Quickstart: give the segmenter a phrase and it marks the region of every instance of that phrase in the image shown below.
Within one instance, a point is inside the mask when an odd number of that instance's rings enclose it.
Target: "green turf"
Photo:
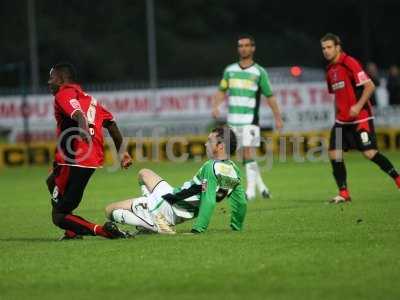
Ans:
[[[376,167],[354,153],[347,160],[350,186],[354,202],[349,205],[333,206],[324,202],[336,192],[328,163],[277,163],[272,170],[263,174],[273,193],[273,199],[266,201],[257,200],[250,203],[244,231],[240,233],[230,231],[228,226],[229,212],[225,203],[218,206],[208,232],[200,236],[144,236],[129,240],[106,240],[96,237],[88,237],[81,241],[55,241],[62,233],[51,224],[49,198],[44,185],[47,168],[21,168],[0,170],[0,212],[0,299],[218,299],[400,299],[400,293],[400,196],[392,181]],[[175,164],[169,163],[137,164],[127,172],[110,173],[105,169],[95,172],[77,213],[101,224],[104,220],[102,209],[109,202],[138,195],[135,173],[142,167],[151,167],[175,185],[192,176],[200,165],[196,163]],[[400,153],[387,153],[395,164],[400,166]],[[189,231],[189,223],[178,226],[178,232]]]

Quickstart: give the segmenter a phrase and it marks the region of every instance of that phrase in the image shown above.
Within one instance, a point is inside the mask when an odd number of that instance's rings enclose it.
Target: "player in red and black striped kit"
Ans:
[[[329,63],[327,67],[326,78],[329,92],[335,95],[336,115],[336,120],[331,132],[329,150],[329,155],[333,170],[333,174],[339,189],[339,194],[329,201],[332,203],[351,202],[350,194],[347,185],[345,165],[343,159],[343,151],[355,148],[362,152],[365,157],[379,166],[382,170],[393,178],[398,188],[400,189],[400,178],[398,173],[390,161],[378,151],[377,146],[373,120],[374,118],[369,100],[375,90],[375,87],[372,81],[365,72],[358,61],[342,51],[340,38],[334,34],[328,33],[321,40],[322,51],[325,58]]]
[[[111,113],[94,98],[84,92],[76,82],[76,74],[73,66],[66,63],[56,64],[51,70],[48,85],[54,97],[54,108],[57,127],[57,136],[58,140],[53,171],[46,181],[52,197],[52,218],[55,225],[66,231],[62,239],[68,239],[77,238],[83,235],[97,235],[107,238],[113,238],[124,237],[124,233],[117,228],[115,224],[107,222],[103,225],[94,224],[72,213],[77,208],[82,198],[86,186],[95,169],[102,166],[104,158],[103,145],[103,128],[107,129],[115,144],[118,152],[121,148],[122,136],[115,122]],[[130,155],[125,151],[121,156],[121,167],[128,168],[132,162]]]

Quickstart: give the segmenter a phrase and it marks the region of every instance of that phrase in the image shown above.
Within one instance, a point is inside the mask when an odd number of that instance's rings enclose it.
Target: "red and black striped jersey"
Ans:
[[[103,125],[107,122],[113,120],[113,115],[93,97],[85,93],[78,84],[64,84],[59,90],[55,96],[54,105],[54,110],[57,127],[57,136],[58,140],[55,159],[58,164],[71,165],[85,167],[96,168],[102,166],[104,159],[103,138]],[[90,142],[86,142],[79,137],[78,126],[77,122],[72,119],[72,115],[78,110],[82,111],[87,120],[91,138]]]
[[[327,65],[326,78],[329,92],[335,95],[336,117],[336,122],[341,123],[358,123],[373,118],[371,105],[369,101],[367,103],[362,109],[357,117],[351,117],[349,113],[351,106],[355,105],[361,96],[363,89],[362,85],[371,80],[363,69],[360,63],[355,59],[345,53],[341,53],[338,61]]]

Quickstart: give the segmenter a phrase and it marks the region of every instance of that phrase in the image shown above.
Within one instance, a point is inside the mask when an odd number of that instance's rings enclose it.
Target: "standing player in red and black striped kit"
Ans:
[[[375,90],[374,84],[362,68],[359,62],[355,59],[342,51],[340,38],[334,34],[328,33],[321,40],[322,51],[325,58],[329,63],[327,67],[326,76],[329,92],[335,95],[336,115],[336,120],[331,132],[329,150],[329,155],[333,170],[333,174],[339,189],[339,194],[329,201],[332,203],[351,202],[350,194],[347,185],[345,165],[343,159],[343,151],[353,148],[357,149],[362,152],[365,157],[376,164],[386,173],[393,178],[398,188],[400,188],[400,179],[399,175],[390,161],[378,151],[373,121],[374,118],[369,100]]]
[[[56,65],[51,69],[48,83],[51,91],[54,96],[54,108],[57,127],[57,136],[58,140],[53,172],[47,179],[47,184],[52,197],[52,218],[55,225],[66,231],[62,239],[69,239],[78,238],[83,235],[97,235],[107,238],[113,238],[124,237],[124,233],[119,230],[113,222],[106,222],[103,226],[92,223],[72,213],[77,208],[82,198],[86,186],[95,169],[102,166],[104,160],[103,143],[103,128],[107,129],[115,144],[118,152],[122,143],[122,136],[111,114],[94,98],[84,92],[76,82],[76,75],[73,65],[62,63]],[[121,156],[121,167],[128,168],[132,162],[130,155],[125,151]]]

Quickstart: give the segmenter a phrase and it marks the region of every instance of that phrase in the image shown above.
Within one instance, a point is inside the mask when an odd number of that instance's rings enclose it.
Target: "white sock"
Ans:
[[[247,197],[250,199],[255,197],[256,191],[257,171],[258,167],[256,162],[254,161],[252,162],[246,163],[245,167],[246,171],[247,186],[246,193]]]
[[[155,228],[147,223],[130,211],[129,210],[121,209],[117,209],[112,212],[112,217],[114,221],[119,223],[122,224],[126,224],[134,226],[140,226],[150,230],[155,231]]]
[[[265,184],[261,176],[260,170],[257,164],[256,168],[257,176],[256,181],[256,185],[259,192],[262,193],[263,191],[267,191],[265,192],[269,193],[269,189],[268,188]]]

